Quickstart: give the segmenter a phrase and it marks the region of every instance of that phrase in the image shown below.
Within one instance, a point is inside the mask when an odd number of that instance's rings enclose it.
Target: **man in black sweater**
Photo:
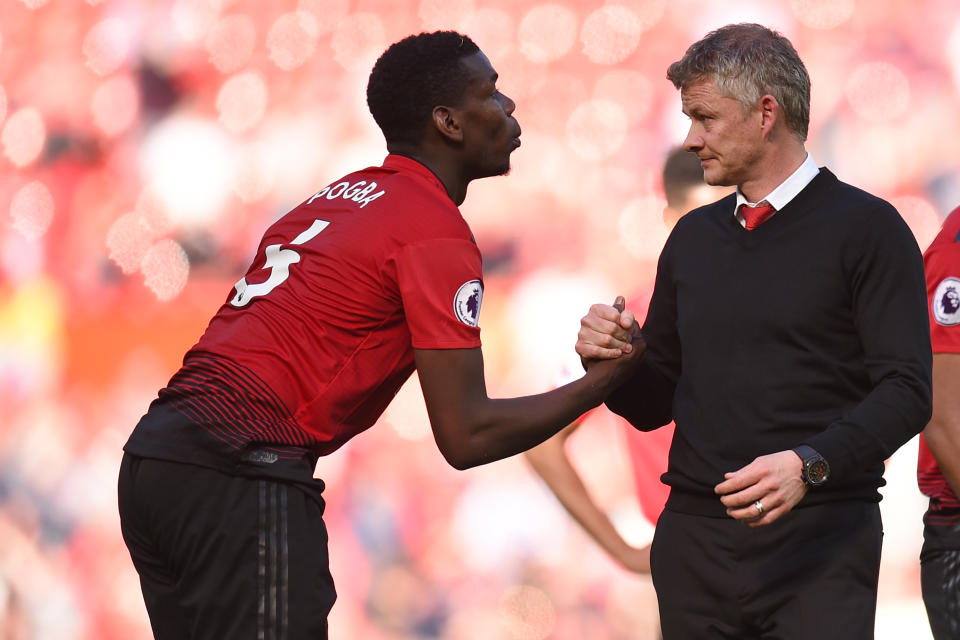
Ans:
[[[911,232],[891,204],[839,181],[829,170],[818,168],[804,146],[809,118],[809,76],[789,40],[760,25],[739,24],[720,28],[696,43],[667,72],[692,123],[684,147],[699,156],[707,184],[737,185],[736,193],[681,218],[662,251],[653,295],[643,331],[648,344],[645,366],[607,400],[607,406],[645,431],[675,420],[676,430],[664,480],[672,489],[653,542],[651,562],[665,640],[700,638],[873,638],[882,533],[879,504],[884,459],[923,428],[931,412],[931,354],[922,259]],[[595,304],[582,321],[577,350],[584,359],[615,357],[631,349],[625,342],[636,329],[632,312]]]

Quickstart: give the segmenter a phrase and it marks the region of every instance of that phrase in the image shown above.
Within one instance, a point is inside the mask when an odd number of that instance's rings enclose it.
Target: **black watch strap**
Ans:
[[[799,445],[792,450],[800,457],[802,463],[801,476],[804,483],[811,487],[819,487],[826,483],[829,478],[830,472],[829,464],[816,450],[807,445]]]

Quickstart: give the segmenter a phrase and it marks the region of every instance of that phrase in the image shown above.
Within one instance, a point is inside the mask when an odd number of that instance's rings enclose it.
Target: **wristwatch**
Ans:
[[[801,477],[804,483],[810,487],[819,487],[826,483],[829,478],[830,470],[828,462],[815,450],[811,447],[806,445],[801,445],[792,449],[800,457],[802,464]]]

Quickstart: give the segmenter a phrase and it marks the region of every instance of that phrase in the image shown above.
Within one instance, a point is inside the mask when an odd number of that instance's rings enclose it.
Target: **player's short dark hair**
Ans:
[[[810,94],[810,80],[806,68],[790,41],[780,33],[758,24],[743,23],[728,25],[715,30],[688,48],[683,58],[669,66],[667,76],[678,90],[704,79],[714,79],[721,94],[739,101],[745,109],[752,109],[764,94],[770,94],[777,100],[783,110],[788,128],[801,140],[806,140],[809,122]]]
[[[388,143],[419,143],[435,106],[459,106],[469,81],[460,63],[460,59],[479,52],[477,45],[467,36],[451,31],[438,31],[410,36],[391,45],[376,62],[369,77],[367,89],[367,104],[374,119],[382,131]]]
[[[689,192],[693,188],[698,187],[704,184],[703,170],[699,158],[694,154],[679,147],[674,149],[668,154],[663,167],[663,186],[667,205],[676,210],[684,209]]]

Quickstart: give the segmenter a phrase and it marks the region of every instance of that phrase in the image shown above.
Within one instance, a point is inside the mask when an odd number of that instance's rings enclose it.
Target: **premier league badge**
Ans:
[[[461,285],[458,290],[454,302],[454,308],[457,318],[463,323],[473,327],[477,326],[478,322],[483,293],[483,283],[479,280],[471,280]]]
[[[960,324],[960,279],[953,277],[948,277],[940,282],[931,301],[934,318],[937,323],[944,326],[951,326]]]

